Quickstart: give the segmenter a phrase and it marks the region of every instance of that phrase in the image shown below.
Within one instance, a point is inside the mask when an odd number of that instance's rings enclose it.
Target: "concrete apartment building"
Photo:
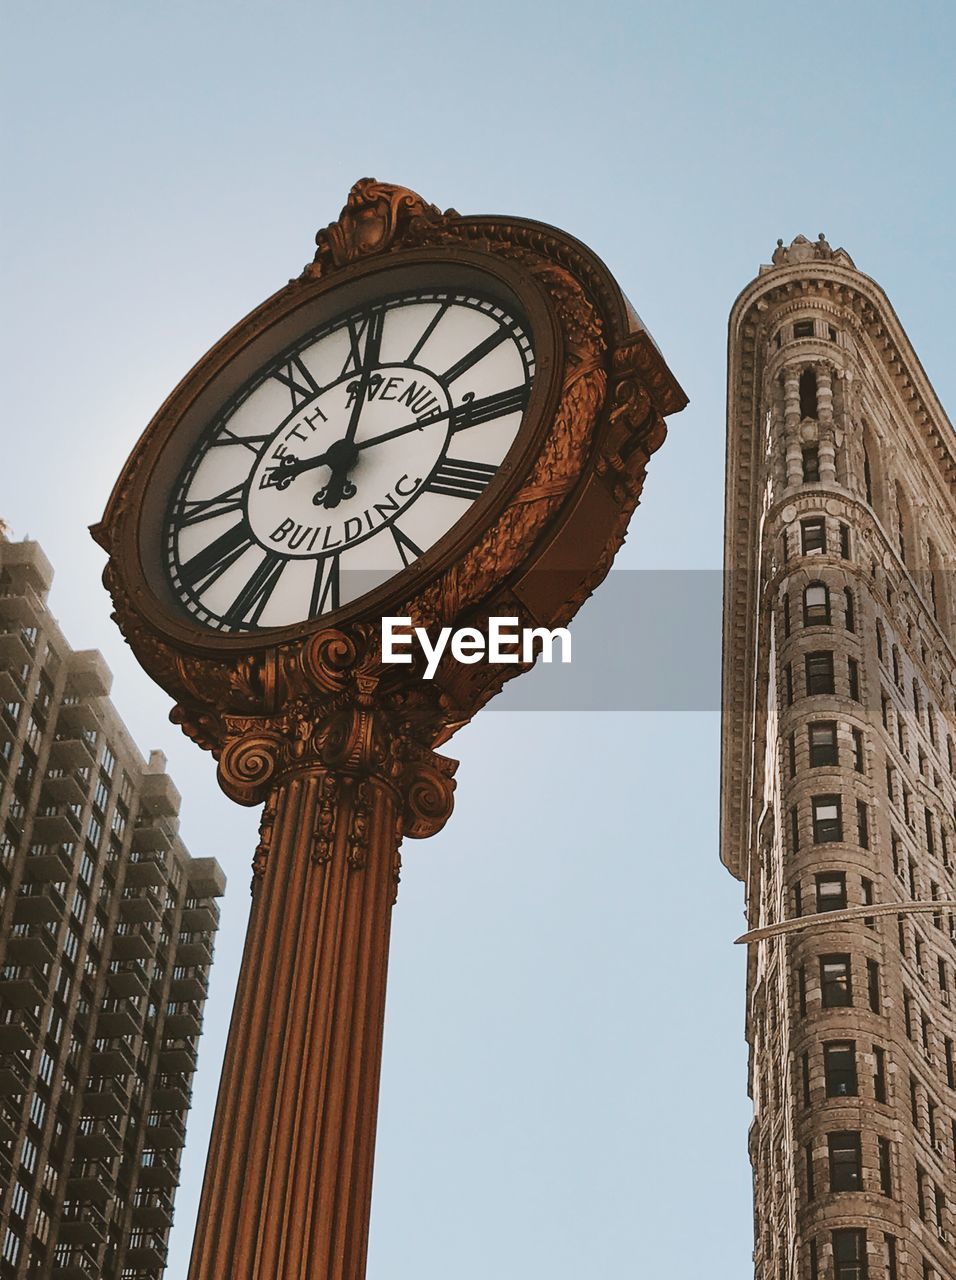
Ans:
[[[45,602],[53,573],[37,544],[0,539],[0,1277],[88,1280],[158,1280],[162,1276],[212,952],[224,877],[215,860],[190,858],[177,834],[179,797],[159,752],[144,761],[107,697],[111,676],[98,652],[71,652]]]
[[[822,238],[782,245],[734,303],[729,329],[721,844],[724,865],[744,884],[749,930],[797,922],[748,946],[746,1030],[754,1117],[750,1132],[755,1214],[755,1276],[768,1280],[956,1280],[956,626],[956,437],[883,290]]]

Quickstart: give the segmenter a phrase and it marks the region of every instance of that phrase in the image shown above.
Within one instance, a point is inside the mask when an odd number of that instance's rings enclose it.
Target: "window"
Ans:
[[[882,663],[885,659],[885,638],[883,625],[881,620],[877,618],[876,625],[876,643],[878,660]]]
[[[811,1239],[809,1246],[809,1280],[820,1280],[819,1268],[818,1249],[816,1239]]]
[[[889,1139],[881,1136],[878,1139],[878,1151],[880,1187],[882,1194],[888,1197],[892,1196],[891,1153],[891,1145]]]
[[[801,521],[801,539],[802,555],[823,554],[826,550],[826,527],[824,518],[814,518]]]
[[[808,1201],[813,1201],[815,1194],[813,1156],[812,1145],[808,1143],[805,1147],[805,1159],[807,1190],[807,1197]]]
[[[813,320],[795,321],[794,328],[794,338],[814,337],[814,324]]]
[[[859,670],[857,659],[851,657],[847,659],[848,665],[848,692],[850,699],[858,702],[860,701]]]
[[[806,974],[805,968],[802,964],[798,969],[798,998],[800,1014],[804,1018],[807,1013],[807,997]]]
[[[875,1013],[880,1013],[881,1009],[880,980],[880,967],[878,962],[868,959],[866,963],[867,971],[867,979],[868,1001],[870,1009]]]
[[[853,594],[851,588],[844,588],[844,621],[845,629],[849,632],[855,632],[855,603]]]
[[[817,417],[817,377],[814,369],[808,368],[801,373],[799,381],[799,391],[801,419]],[[806,322],[811,324],[811,335],[812,333],[812,322]],[[795,337],[797,327],[795,324]]]
[[[897,1242],[895,1237],[889,1234],[884,1234],[884,1264],[885,1280],[899,1280],[897,1261]]]
[[[866,877],[861,877],[861,888],[863,904],[868,906],[874,904],[874,888],[873,881]],[[864,925],[869,928],[875,928],[875,918],[871,916],[864,918]]]
[[[820,957],[820,972],[822,1003],[824,1008],[844,1007],[852,1005],[852,993],[850,955],[829,955]]]
[[[861,774],[865,772],[864,736],[863,731],[857,728],[852,728],[852,734],[854,749],[854,769]]]
[[[793,705],[793,681],[792,664],[787,663],[784,670],[785,680],[785,694],[787,707]]]
[[[796,806],[792,806],[790,811],[791,831],[791,840],[792,852],[796,853],[800,848],[800,837],[798,811]]]
[[[788,738],[788,753],[789,775],[792,780],[796,775],[796,743],[795,734],[791,733]]]
[[[879,1046],[873,1045],[874,1067],[874,1096],[876,1101],[883,1104],[887,1102],[886,1074],[885,1051]]]
[[[814,843],[841,841],[843,837],[842,826],[841,803],[840,797],[835,795],[826,795],[812,797],[813,831]]]
[[[925,1190],[924,1186],[926,1175],[925,1171],[921,1165],[917,1164],[916,1169],[917,1203],[919,1217],[922,1221],[926,1220]]]
[[[817,874],[816,879],[816,904],[817,912],[824,912],[842,910],[847,907],[847,894],[845,873],[839,872]]]
[[[898,687],[902,687],[902,677],[899,650],[895,643],[892,648],[892,664],[894,681]]]
[[[827,334],[829,342],[837,343],[837,330],[832,326],[827,325]]]
[[[827,1134],[830,1186],[831,1192],[857,1191],[862,1189],[861,1145],[859,1132],[839,1132]]]
[[[956,1048],[952,1039],[946,1037],[945,1044],[945,1060],[947,1083],[950,1089],[956,1089]]]
[[[823,625],[830,625],[830,608],[828,588],[822,582],[812,582],[806,587],[803,594],[803,608],[804,626]]]
[[[802,463],[803,479],[805,483],[812,483],[819,482],[820,478],[818,446],[813,445],[802,448]]]
[[[837,728],[836,722],[811,722],[809,726],[809,762],[811,767],[819,767],[838,764],[838,751]]]
[[[811,1104],[810,1070],[809,1063],[809,1054],[805,1051],[802,1055],[802,1075],[803,1097],[803,1104],[805,1108],[809,1108]]]
[[[867,804],[861,800],[857,800],[856,804],[857,810],[858,842],[861,848],[865,849],[869,849],[868,814]]]
[[[839,526],[840,542],[840,554],[842,559],[851,559],[850,529],[849,526],[841,522]]]
[[[805,657],[806,687],[808,695],[821,694],[833,694],[835,689],[834,680],[833,653],[828,651],[809,652]]]
[[[826,1097],[837,1097],[856,1096],[858,1092],[858,1082],[855,1053],[855,1044],[851,1042],[831,1042],[823,1045],[826,1089]]]
[[[790,600],[789,593],[784,593],[782,600],[782,612],[784,636],[789,637],[791,633],[791,623]]]

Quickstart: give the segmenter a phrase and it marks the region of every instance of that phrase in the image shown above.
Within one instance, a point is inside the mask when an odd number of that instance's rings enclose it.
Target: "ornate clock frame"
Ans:
[[[665,438],[664,416],[684,408],[686,397],[603,263],[575,239],[542,223],[444,212],[409,190],[364,178],[354,186],[338,220],[317,234],[314,262],[219,341],[167,399],[134,448],[93,535],[110,556],[104,574],[118,624],[142,666],[176,701],[171,717],[218,761],[218,783],[240,805],[265,805],[253,865],[253,904],[211,1143],[189,1280],[360,1280],[364,1276],[391,906],[397,891],[400,840],[438,832],[452,812],[455,762],[435,751],[522,667],[460,664],[447,655],[429,682],[419,666],[386,665],[381,659],[381,614],[409,616],[415,626],[485,626],[491,616],[517,617],[522,626],[564,626],[607,573],[641,493],[647,461]],[[298,333],[330,300],[352,302],[400,281],[463,284],[479,279],[520,304],[535,337],[535,384],[517,440],[493,486],[423,560],[351,608],[293,627],[236,635],[211,633],[176,609],[160,577],[157,553],[161,509],[183,451],[228,390]]]

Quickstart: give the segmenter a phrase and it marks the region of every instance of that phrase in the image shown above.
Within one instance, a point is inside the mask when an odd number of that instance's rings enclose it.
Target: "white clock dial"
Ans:
[[[534,374],[534,356],[526,326],[493,300],[469,294],[436,290],[390,296],[342,316],[307,337],[256,375],[202,436],[175,488],[166,523],[167,572],[176,597],[196,620],[215,631],[238,632],[293,625],[349,604],[411,565],[455,525],[492,483],[519,430]]]

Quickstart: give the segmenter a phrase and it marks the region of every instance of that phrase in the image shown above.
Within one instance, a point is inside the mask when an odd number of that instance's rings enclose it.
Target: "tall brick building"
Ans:
[[[144,762],[107,697],[111,676],[98,652],[72,652],[45,604],[52,570],[36,543],[11,543],[0,534],[0,1277],[72,1280],[157,1280],[162,1275],[213,945],[224,878],[215,860],[190,858],[178,835],[179,796],[157,752]]]
[[[748,946],[746,1029],[754,1116],[750,1136],[755,1208],[755,1275],[765,1280],[956,1280],[956,873],[956,437],[884,292],[840,250],[799,237],[745,288],[731,312],[729,342],[721,841],[723,862],[744,884],[750,931],[793,923]]]

